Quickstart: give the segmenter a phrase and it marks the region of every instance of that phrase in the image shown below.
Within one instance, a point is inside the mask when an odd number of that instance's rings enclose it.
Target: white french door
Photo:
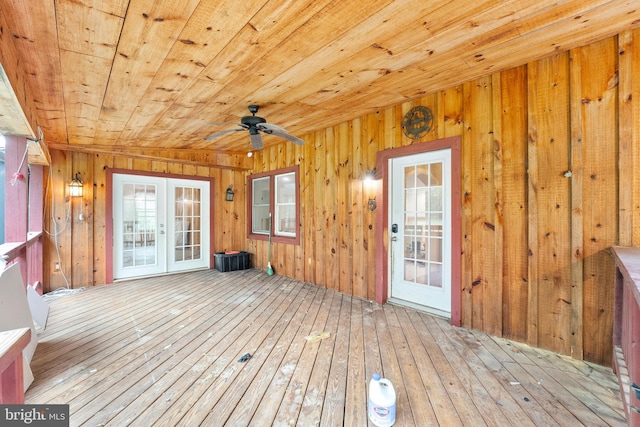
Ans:
[[[391,180],[390,187],[391,210],[390,214],[391,246],[391,276],[389,294],[391,300],[401,304],[416,306],[449,318],[451,313],[451,149],[434,151],[390,159]]]
[[[202,181],[120,174],[113,174],[113,257],[114,279],[148,276],[209,267],[209,181]]]

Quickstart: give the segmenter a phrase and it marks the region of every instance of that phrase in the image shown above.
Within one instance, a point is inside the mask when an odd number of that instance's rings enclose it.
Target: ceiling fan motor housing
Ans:
[[[262,123],[266,123],[266,121],[264,118],[257,116],[246,116],[242,117],[241,122],[242,124],[250,127],[254,127],[258,124]]]

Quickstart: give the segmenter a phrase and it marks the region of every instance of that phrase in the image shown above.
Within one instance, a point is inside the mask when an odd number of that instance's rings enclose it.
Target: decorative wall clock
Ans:
[[[422,106],[416,106],[406,113],[402,122],[402,130],[407,137],[413,139],[418,139],[424,137],[431,129],[433,125],[433,114],[429,108]]]

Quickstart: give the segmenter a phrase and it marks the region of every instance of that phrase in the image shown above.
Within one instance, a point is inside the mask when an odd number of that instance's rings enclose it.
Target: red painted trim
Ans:
[[[615,298],[614,303],[613,350],[613,366],[614,372],[617,376],[623,403],[629,426],[640,426],[640,414],[632,409],[640,406],[640,399],[628,384],[640,384],[640,353],[637,349],[637,344],[640,340],[640,248],[632,247],[612,247],[612,253],[615,259],[616,269],[614,281]]]
[[[28,167],[26,155],[27,141],[25,137],[5,136],[5,201],[11,201],[5,204],[5,218],[4,222],[5,232],[5,243],[23,243],[27,241],[28,223],[28,201],[29,197],[28,176]],[[28,284],[28,270],[26,250],[21,250],[15,259],[19,264],[25,288]],[[12,186],[13,174],[20,174],[19,178],[15,179]]]
[[[5,242],[25,242],[27,239],[28,223],[28,169],[27,160],[24,156],[27,149],[27,142],[24,137],[6,136],[5,141],[5,201],[12,201],[5,204]],[[14,181],[14,186],[11,182],[15,173],[21,174],[21,178]],[[23,157],[25,159],[20,168]],[[22,277],[26,280],[24,273]]]
[[[416,144],[404,147],[388,149],[378,152],[376,161],[377,179],[382,181],[382,185],[378,186],[377,198],[380,202],[378,206],[376,219],[378,226],[376,230],[376,302],[383,304],[388,300],[389,272],[389,249],[388,244],[389,232],[388,228],[389,216],[389,175],[388,166],[389,160],[399,157],[444,149],[451,149],[452,187],[452,204],[451,208],[452,218],[452,237],[451,254],[452,258],[451,309],[451,325],[461,326],[461,299],[462,285],[461,280],[462,274],[461,270],[462,262],[461,254],[462,244],[461,216],[462,204],[461,184],[462,179],[461,162],[461,137],[457,136]]]
[[[0,357],[0,404],[24,404],[24,399],[23,359],[22,354],[23,350],[28,346],[31,340],[31,331],[28,327],[0,333],[0,339],[6,340],[9,343],[4,352]]]
[[[296,237],[285,237],[272,235],[271,242],[296,245],[300,245],[300,178],[299,165],[296,165],[279,169],[272,171],[254,174],[247,176],[246,186],[247,190],[247,196],[246,200],[247,206],[247,216],[246,227],[248,239],[268,241],[268,235],[252,233],[252,180],[265,177],[273,177],[277,175],[295,172],[296,186],[296,205],[297,209],[296,216]],[[275,193],[274,188],[275,184],[274,179],[270,179],[270,205],[272,209],[275,204]]]
[[[29,232],[43,232],[43,217],[44,209],[43,205],[44,171],[44,167],[41,165],[30,165],[29,182]]]
[[[210,243],[212,248],[214,243],[214,211],[215,181],[213,177],[204,177],[166,173],[162,173],[122,169],[112,168],[108,168],[106,172],[106,222],[105,226],[106,234],[105,238],[106,252],[105,256],[106,266],[106,274],[105,280],[107,284],[113,283],[113,196],[113,174],[121,174],[180,179],[187,179],[197,181],[210,181]],[[212,256],[208,256],[209,269],[214,268]]]
[[[28,270],[27,283],[30,285],[43,282],[43,240],[41,236],[43,230],[44,202],[43,192],[44,184],[44,167],[41,165],[31,165],[29,177],[29,235],[38,234],[38,238],[28,239],[27,250]]]

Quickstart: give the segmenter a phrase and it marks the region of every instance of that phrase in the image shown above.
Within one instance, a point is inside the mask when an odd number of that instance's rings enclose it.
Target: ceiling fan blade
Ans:
[[[228,134],[234,132],[246,130],[245,128],[241,127],[242,128],[231,129],[220,131],[210,135],[204,138],[204,140],[209,140]]]
[[[261,136],[259,132],[255,132],[257,133],[250,133],[250,137],[253,149],[255,150],[259,150],[263,149],[263,141]]]
[[[303,145],[305,141],[301,139],[287,133],[285,129],[276,125],[266,123],[258,124],[258,128],[266,133],[274,135],[287,140],[294,143],[298,145]]]
[[[286,129],[282,127],[271,123],[268,123],[264,122],[266,123],[261,123],[257,126],[264,129],[265,130],[277,130],[281,131],[286,132]]]

